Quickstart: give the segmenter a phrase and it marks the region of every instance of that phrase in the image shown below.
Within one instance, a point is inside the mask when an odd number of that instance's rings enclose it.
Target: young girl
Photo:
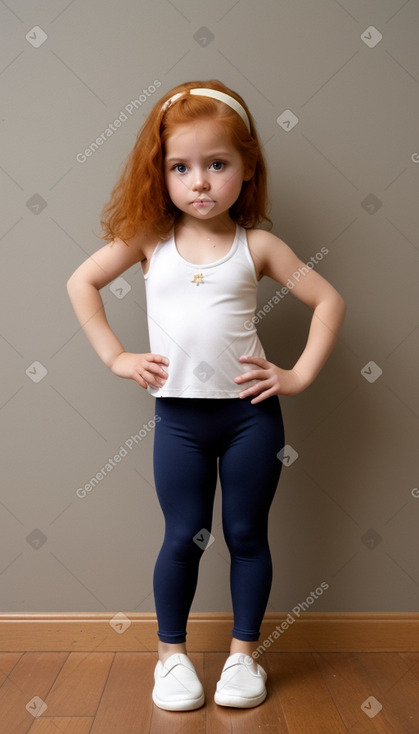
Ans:
[[[68,292],[79,321],[96,352],[115,375],[131,379],[156,398],[156,414],[161,418],[155,427],[154,470],[156,489],[165,520],[165,538],[154,570],[154,590],[159,639],[153,698],[155,705],[168,710],[193,710],[204,704],[204,691],[186,651],[186,626],[197,583],[199,562],[210,535],[218,467],[222,492],[222,527],[231,558],[230,579],[234,622],[230,652],[214,694],[218,705],[248,708],[261,704],[266,696],[266,672],[252,657],[271,588],[272,566],[267,534],[268,515],[282,467],[278,454],[285,444],[278,395],[297,395],[313,382],[332,351],[344,317],[345,305],[336,290],[313,269],[309,270],[283,241],[266,231],[254,227],[267,217],[266,171],[252,116],[240,96],[217,81],[184,83],[167,93],[152,109],[102,217],[106,245],[77,269],[68,282]],[[284,369],[267,361],[254,324],[258,281],[265,275],[284,285],[292,279],[292,294],[314,310],[307,343],[293,369]],[[151,353],[127,353],[108,324],[99,290],[139,261],[144,273]],[[293,280],[295,271],[307,274]]]

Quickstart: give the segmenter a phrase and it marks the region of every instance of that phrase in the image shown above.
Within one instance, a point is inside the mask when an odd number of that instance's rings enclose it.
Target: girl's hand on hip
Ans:
[[[145,354],[123,352],[116,357],[111,366],[111,371],[116,375],[123,378],[132,379],[145,389],[150,385],[157,388],[163,386],[168,376],[162,365],[168,366],[169,360],[163,356],[149,353]]]
[[[284,370],[262,358],[242,356],[238,359],[242,363],[248,363],[257,367],[234,378],[234,380],[237,384],[241,384],[256,380],[257,382],[240,393],[239,398],[245,398],[251,396],[256,396],[251,401],[252,405],[260,402],[274,395],[296,395],[304,390],[306,386],[301,377],[295,370]]]

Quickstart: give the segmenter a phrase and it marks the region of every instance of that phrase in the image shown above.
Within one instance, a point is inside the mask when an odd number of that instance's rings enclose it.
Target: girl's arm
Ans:
[[[100,249],[77,268],[67,282],[68,293],[77,317],[89,341],[103,362],[110,368],[113,373],[121,377],[134,379],[143,389],[149,384],[157,387],[163,384],[167,378],[167,374],[160,365],[169,363],[167,359],[160,355],[127,353],[121,343],[108,324],[101,296],[98,291],[132,266],[145,258],[144,254],[137,241],[133,240],[127,244],[118,239]]]
[[[306,345],[299,358],[291,370],[284,370],[261,358],[243,356],[240,361],[258,367],[234,379],[239,384],[254,380],[259,381],[241,393],[239,397],[256,396],[251,402],[256,403],[276,394],[295,395],[302,391],[314,381],[332,352],[344,319],[346,309],[343,299],[330,283],[312,269],[308,268],[283,241],[268,232],[253,230],[248,237],[249,245],[259,277],[267,275],[283,285],[290,281],[294,284],[291,293],[314,310]]]

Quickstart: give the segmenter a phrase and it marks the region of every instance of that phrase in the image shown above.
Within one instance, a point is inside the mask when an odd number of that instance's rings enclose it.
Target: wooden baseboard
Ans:
[[[258,644],[259,653],[270,652],[419,652],[419,613],[328,613],[302,612],[298,618],[291,613],[285,614],[269,613],[265,615]],[[148,652],[157,650],[157,626],[155,614],[93,613],[43,613],[17,614],[0,614],[0,651],[79,651],[92,652],[111,651]],[[189,618],[187,642],[188,652],[228,651],[231,637],[232,615],[224,613],[192,613]]]

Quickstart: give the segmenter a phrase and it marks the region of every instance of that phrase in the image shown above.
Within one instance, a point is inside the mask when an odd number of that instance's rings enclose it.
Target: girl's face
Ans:
[[[240,154],[231,142],[221,123],[208,120],[179,124],[167,139],[165,161],[165,179],[169,195],[176,207],[189,217],[197,219],[213,219],[226,213],[238,198],[246,175],[244,165]]]

